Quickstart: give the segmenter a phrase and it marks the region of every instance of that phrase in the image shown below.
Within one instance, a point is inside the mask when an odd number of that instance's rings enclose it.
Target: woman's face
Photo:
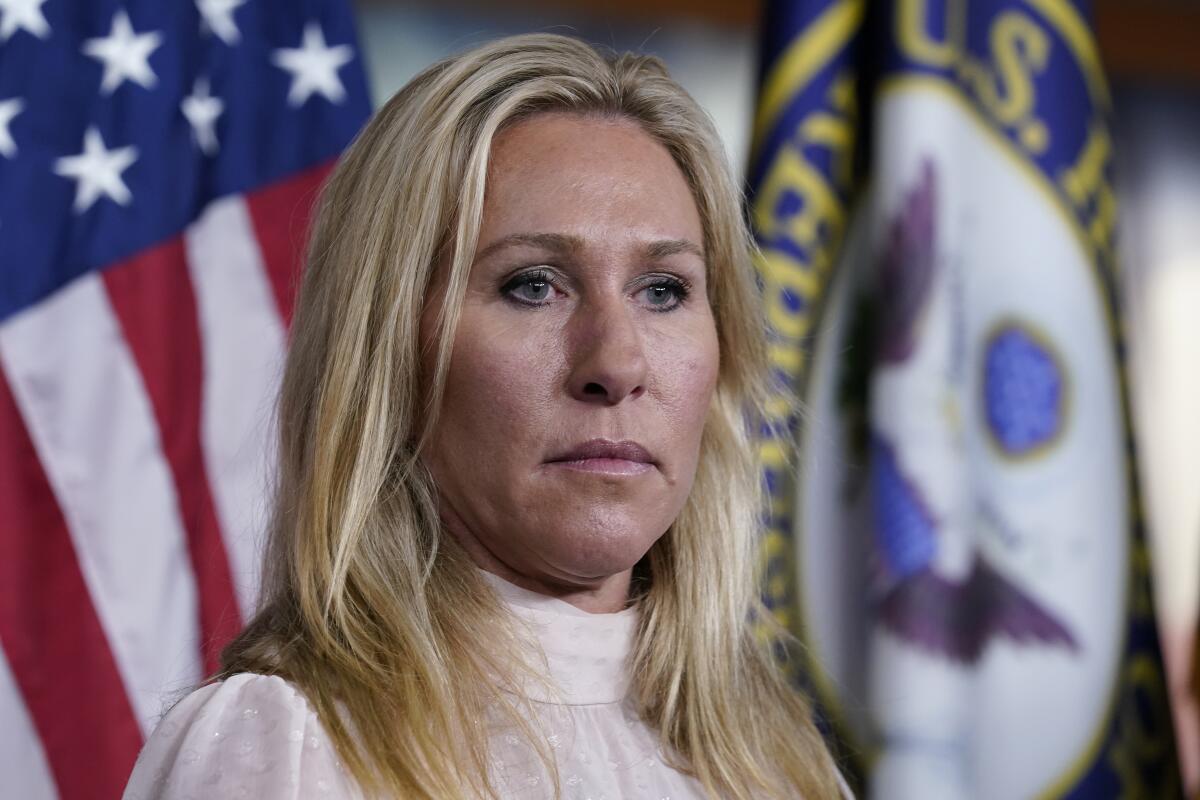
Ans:
[[[718,376],[718,340],[707,296],[702,224],[688,185],[669,153],[631,121],[543,112],[506,128],[493,143],[481,228],[453,350],[437,428],[425,461],[441,491],[443,521],[479,565],[529,589],[560,597],[591,611],[613,610],[625,604],[631,568],[676,519],[692,486],[704,422]],[[433,329],[439,289],[421,320],[423,337]]]

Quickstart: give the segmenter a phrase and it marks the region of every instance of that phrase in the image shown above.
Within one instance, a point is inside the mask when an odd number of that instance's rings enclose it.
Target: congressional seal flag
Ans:
[[[761,248],[760,271],[770,330],[776,397],[761,440],[771,504],[765,544],[768,602],[803,644],[790,658],[865,795],[879,799],[1178,797],[1178,775],[1152,607],[1124,379],[1123,335],[1113,241],[1116,211],[1111,182],[1110,100],[1084,5],[1066,0],[841,2],[769,2],[750,178],[752,218]]]
[[[308,214],[322,177],[370,111],[349,5],[315,0],[0,0],[0,797],[26,800],[118,798],[145,737],[169,701],[216,668],[218,652],[252,611],[270,463],[272,402],[282,363]]]

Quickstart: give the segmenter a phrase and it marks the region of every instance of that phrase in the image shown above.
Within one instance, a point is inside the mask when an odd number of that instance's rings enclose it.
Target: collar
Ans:
[[[566,602],[521,588],[489,572],[481,570],[484,577],[519,621],[531,645],[534,664],[543,663],[546,675],[556,693],[538,685],[527,687],[527,696],[531,701],[571,705],[611,703],[625,700],[629,687],[627,661],[632,648],[638,617],[637,607],[631,607],[615,613],[588,613]]]

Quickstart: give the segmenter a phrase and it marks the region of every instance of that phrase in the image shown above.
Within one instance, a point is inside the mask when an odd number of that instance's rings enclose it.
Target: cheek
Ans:
[[[443,403],[442,428],[453,433],[463,447],[477,454],[480,441],[523,441],[535,431],[539,420],[544,420],[548,411],[550,388],[555,368],[552,351],[540,345],[528,330],[506,329],[488,331],[461,324],[452,356]]]
[[[698,448],[701,433],[708,414],[719,373],[719,351],[715,330],[709,327],[697,334],[676,339],[665,339],[660,361],[661,383],[666,410],[670,417],[670,423],[683,443],[693,448]]]

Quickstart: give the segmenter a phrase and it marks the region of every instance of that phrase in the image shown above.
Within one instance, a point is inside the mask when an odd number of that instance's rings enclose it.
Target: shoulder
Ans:
[[[343,772],[332,742],[302,693],[280,677],[242,673],[195,690],[173,707],[154,730],[138,759],[126,790],[125,800],[181,799],[192,797],[242,797],[266,800],[297,800],[310,797],[357,799],[351,779]]]

